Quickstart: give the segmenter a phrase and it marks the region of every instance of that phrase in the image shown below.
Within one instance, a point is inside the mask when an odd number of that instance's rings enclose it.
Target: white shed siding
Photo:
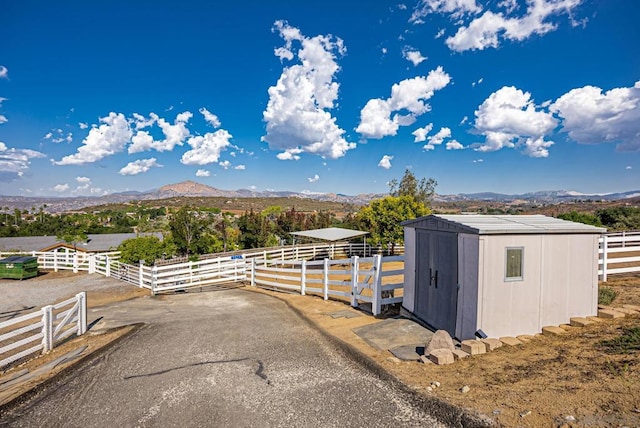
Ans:
[[[545,239],[544,251],[545,257],[545,264],[543,272],[543,294],[541,304],[541,328],[547,325],[557,325],[568,322],[571,317],[580,316],[595,315],[597,311],[597,253],[593,249],[597,247],[597,235],[547,235]]]
[[[491,337],[512,336],[522,334],[528,334],[539,331],[541,291],[542,235],[495,235],[490,237],[483,236],[480,241],[483,248],[483,264],[480,265],[482,282],[480,298],[481,314],[479,326],[485,333]],[[524,247],[523,264],[523,279],[515,281],[505,281],[505,252],[507,247]]]
[[[458,265],[459,273],[458,277],[459,287],[457,307],[456,333],[456,337],[472,337],[477,329],[479,316],[478,293],[478,276],[480,263],[479,244],[479,235],[461,234],[458,235]]]
[[[403,299],[402,306],[407,310],[412,313],[415,311],[415,299],[416,287],[415,283],[416,261],[416,244],[415,239],[416,233],[416,229],[412,228],[404,228],[404,241],[405,249],[404,272],[404,282]],[[412,286],[407,286],[408,283]]]

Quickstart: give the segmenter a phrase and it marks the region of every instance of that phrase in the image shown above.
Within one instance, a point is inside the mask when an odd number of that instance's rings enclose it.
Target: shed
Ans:
[[[598,300],[598,239],[606,229],[539,215],[430,215],[402,223],[405,239],[405,275],[403,309],[433,328],[446,330],[453,336],[461,340],[473,338],[478,330],[490,337],[512,336],[539,333],[544,326],[568,323],[571,317],[596,316]]]
[[[25,279],[37,276],[38,272],[38,262],[37,257],[14,255],[0,260],[0,278],[5,279]]]

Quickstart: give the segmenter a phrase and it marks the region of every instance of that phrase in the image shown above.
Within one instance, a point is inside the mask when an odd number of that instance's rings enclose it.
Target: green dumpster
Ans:
[[[4,259],[0,260],[0,278],[5,279],[24,279],[37,276],[38,272],[38,264],[37,257],[27,256],[19,256],[11,256]]]

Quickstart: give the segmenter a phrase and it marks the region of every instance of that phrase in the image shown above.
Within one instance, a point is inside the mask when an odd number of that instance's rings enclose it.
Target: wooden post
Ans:
[[[250,282],[251,286],[254,287],[256,286],[255,281],[256,260],[255,258],[255,257],[251,259],[251,263]]]
[[[152,269],[152,274],[151,287],[152,295],[156,296],[157,278],[157,266],[154,266]]]
[[[604,234],[602,242],[602,250],[603,248],[602,257],[602,270],[603,272],[602,277],[602,281],[605,282],[607,281],[607,273],[608,251],[608,236]]]
[[[42,328],[43,340],[42,338],[43,350],[43,354],[48,352],[53,349],[53,305],[48,305],[42,308],[42,314],[43,312],[42,321],[43,325]]]
[[[77,331],[77,335],[79,336],[87,332],[87,311],[86,296],[86,292],[81,292],[76,295],[78,302],[78,310]]]
[[[110,277],[110,260],[109,256],[105,256],[105,275],[106,277]]]
[[[329,277],[329,259],[325,258],[324,260],[323,271],[323,296],[324,300],[328,300],[329,284],[328,285]]]
[[[91,274],[95,273],[96,271],[95,253],[90,253],[89,256],[89,262],[88,273]]]
[[[302,260],[301,265],[301,295],[306,295],[306,260]]]
[[[358,307],[357,297],[358,279],[358,275],[359,265],[358,256],[353,255],[352,258],[352,268],[351,291],[351,307]]]
[[[144,267],[144,260],[140,260],[139,263],[139,276],[138,280],[139,282],[138,284],[139,288],[143,288],[144,282],[144,271],[143,273]]]
[[[382,259],[381,255],[378,254],[374,256],[374,263],[373,267],[374,271],[372,301],[372,312],[374,316],[376,316],[381,313],[381,288],[382,286],[381,281]]]

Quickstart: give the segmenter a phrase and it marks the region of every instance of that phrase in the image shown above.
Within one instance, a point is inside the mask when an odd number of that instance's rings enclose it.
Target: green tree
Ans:
[[[175,213],[169,222],[169,228],[171,232],[173,242],[179,254],[189,256],[192,254],[199,254],[198,241],[202,238],[206,225],[205,223],[197,218],[197,214],[190,206],[184,206]]]
[[[561,219],[580,223],[597,226],[603,226],[599,217],[593,214],[574,211],[570,212],[560,214],[556,217]]]
[[[166,251],[164,243],[156,236],[148,235],[150,236],[141,236],[123,241],[118,247],[118,251],[120,251],[120,259],[125,263],[133,264],[137,263],[141,260],[148,264],[153,264],[157,259],[162,258]]]
[[[410,196],[414,198],[418,202],[420,202],[426,206],[429,207],[434,196],[437,183],[432,177],[428,179],[424,178],[418,180],[412,172],[408,169],[406,169],[404,174],[400,181],[394,179],[389,182],[390,195],[395,197]]]
[[[87,234],[80,228],[75,225],[69,226],[59,234],[56,235],[57,239],[69,244],[73,245],[74,251],[77,249],[77,245],[82,242],[85,242],[88,238]]]
[[[362,230],[369,231],[371,238],[373,244],[386,246],[390,244],[392,254],[394,253],[395,245],[404,241],[404,232],[401,222],[430,214],[430,210],[421,202],[416,201],[413,196],[406,195],[404,196],[391,196],[380,199],[374,200],[367,206],[362,208],[357,215],[358,222]]]

